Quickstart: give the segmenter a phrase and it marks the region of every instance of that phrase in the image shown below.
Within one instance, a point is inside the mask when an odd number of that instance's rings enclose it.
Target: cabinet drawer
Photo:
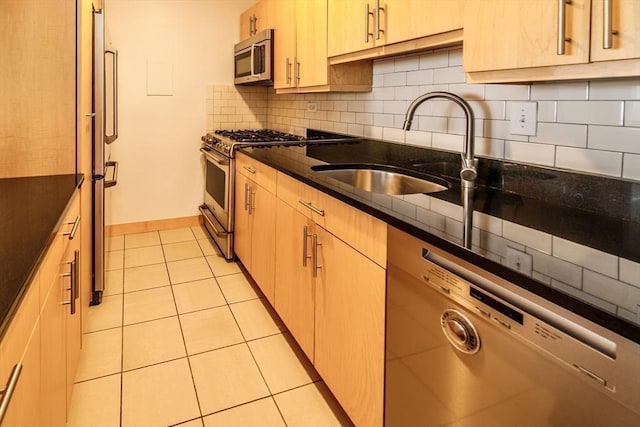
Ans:
[[[277,196],[291,206],[375,262],[383,268],[386,264],[386,223],[375,218],[359,210],[324,193],[282,173],[278,173],[278,187]]]
[[[237,153],[236,162],[236,171],[241,174],[248,177],[250,179],[267,190],[275,194],[276,192],[276,170],[241,153]]]

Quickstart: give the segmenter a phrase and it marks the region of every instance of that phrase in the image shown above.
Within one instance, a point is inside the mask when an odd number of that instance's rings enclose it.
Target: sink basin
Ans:
[[[450,185],[446,180],[433,176],[384,165],[360,164],[329,164],[312,166],[311,169],[326,176],[365,191],[390,195],[401,195],[438,192],[449,189]]]

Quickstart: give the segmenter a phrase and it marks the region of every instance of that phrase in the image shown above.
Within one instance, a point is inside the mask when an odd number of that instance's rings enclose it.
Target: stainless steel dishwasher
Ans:
[[[433,426],[475,427],[480,426],[563,426],[640,426],[640,346],[541,298],[391,227],[389,234],[386,335],[385,422],[386,427]]]

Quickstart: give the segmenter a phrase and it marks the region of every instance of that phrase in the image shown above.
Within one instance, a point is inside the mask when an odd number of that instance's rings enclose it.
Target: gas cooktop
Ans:
[[[207,151],[214,151],[222,154],[228,157],[232,157],[235,149],[249,146],[253,147],[279,145],[297,144],[306,141],[304,137],[286,133],[265,129],[257,130],[217,130],[202,137],[203,144],[202,148]]]

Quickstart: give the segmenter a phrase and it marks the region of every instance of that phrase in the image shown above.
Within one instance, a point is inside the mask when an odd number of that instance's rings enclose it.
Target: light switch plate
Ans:
[[[537,102],[512,102],[510,112],[510,133],[516,135],[527,135],[532,136],[536,135],[537,123]]]

